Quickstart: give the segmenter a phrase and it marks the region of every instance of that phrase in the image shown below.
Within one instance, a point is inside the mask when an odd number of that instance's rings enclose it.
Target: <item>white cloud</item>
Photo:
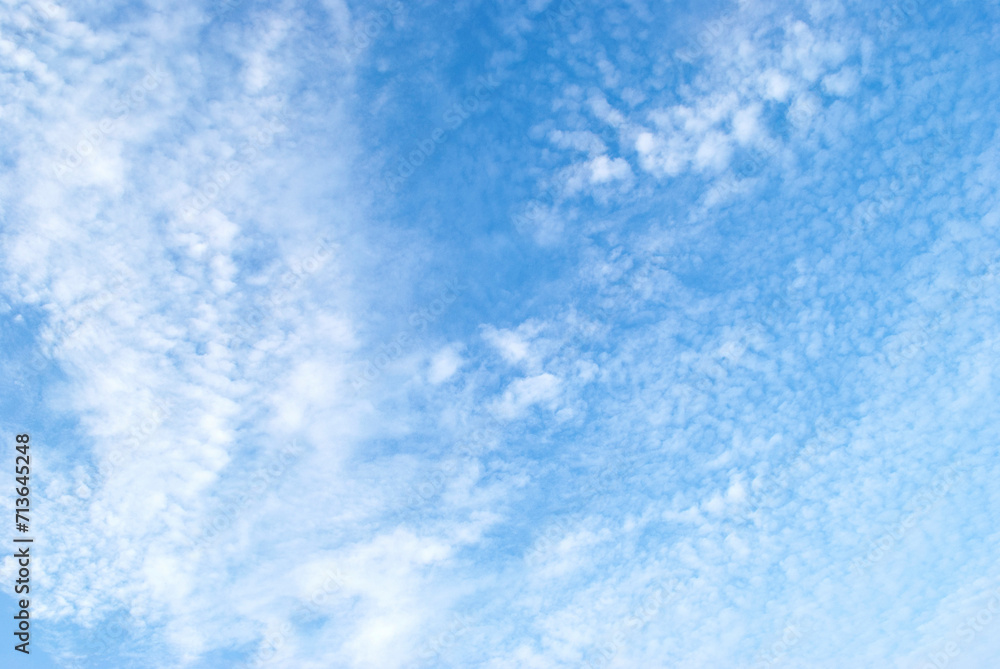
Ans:
[[[431,360],[428,375],[428,379],[431,383],[436,385],[451,379],[464,363],[461,353],[462,346],[453,344],[443,348],[435,354]]]
[[[537,404],[543,404],[553,408],[555,400],[559,397],[561,383],[559,378],[549,373],[542,373],[535,376],[520,378],[511,382],[497,405],[497,410],[500,415],[508,419],[517,417],[523,414],[528,408]]]
[[[591,171],[591,175],[590,179],[591,183],[602,183],[615,180],[622,180],[631,177],[632,173],[631,169],[627,162],[621,158],[609,159],[605,154],[592,159],[588,165]]]
[[[947,32],[906,31],[897,62],[874,50],[860,69],[852,62],[865,18],[823,1],[798,9],[744,2],[712,25],[690,64],[671,63],[642,5],[632,13],[539,2],[533,9],[571,12],[554,27],[519,7],[506,23],[525,27],[493,60],[521,68],[507,84],[545,91],[529,143],[489,113],[464,126],[459,143],[497,130],[511,145],[476,144],[426,168],[428,176],[485,173],[501,197],[535,177],[537,212],[514,223],[548,248],[523,250],[523,283],[504,285],[484,257],[517,241],[504,226],[456,237],[474,250],[448,262],[511,299],[506,314],[468,303],[471,320],[417,325],[405,317],[439,258],[409,217],[397,231],[390,197],[368,210],[356,176],[393,149],[378,111],[354,125],[336,100],[375,100],[373,110],[393,109],[398,81],[415,71],[432,95],[452,92],[432,63],[449,62],[449,45],[406,33],[421,49],[371,51],[378,91],[351,88],[366,72],[312,71],[304,88],[299,68],[313,53],[311,17],[246,6],[240,21],[206,23],[196,8],[110,29],[55,21],[38,30],[27,5],[2,10],[24,46],[1,66],[15,177],[2,187],[5,308],[13,327],[32,334],[59,368],[59,379],[44,381],[46,410],[75,429],[52,432],[41,505],[49,551],[39,567],[39,619],[90,624],[117,607],[134,613],[133,630],[170,666],[203,663],[207,654],[278,645],[273,667],[406,667],[419,658],[440,666],[754,666],[795,623],[803,633],[771,665],[830,667],[926,662],[996,585],[992,449],[998,438],[990,389],[996,370],[996,243],[982,228],[995,222],[996,143],[976,105],[995,96],[995,79]],[[155,62],[154,53],[173,53],[169,75],[75,171],[54,179],[51,165]],[[273,111],[282,94],[290,95],[286,127],[194,217],[179,210]],[[958,452],[972,465],[918,517],[919,527],[893,538],[947,458]],[[367,8],[328,2],[337,45],[357,34]],[[313,270],[303,270],[318,238],[330,231],[338,249]],[[685,588],[671,604],[646,607],[652,587],[677,581]],[[382,353],[384,382],[356,387],[357,370]],[[955,664],[985,662],[993,648],[980,633]],[[453,180],[428,178],[446,190],[422,192],[447,218]],[[15,358],[3,368],[31,397],[38,387]],[[217,35],[227,52],[191,54],[191,39]],[[889,533],[890,547],[846,577],[849,566]],[[544,31],[547,57],[542,65],[522,58]],[[67,61],[65,43],[103,57]],[[592,24],[614,48],[589,49]],[[726,170],[749,154],[750,171]],[[397,21],[417,32],[423,17]],[[460,613],[460,631],[441,637]],[[79,631],[66,648],[86,647]],[[508,173],[497,156],[518,161]]]
[[[761,74],[761,78],[764,83],[764,92],[766,98],[784,102],[787,98],[792,87],[792,81],[786,76],[779,71],[772,69],[768,69]]]
[[[506,362],[513,364],[526,362],[530,363],[536,359],[531,350],[531,342],[539,332],[539,325],[530,322],[523,324],[514,330],[506,329],[498,329],[492,326],[483,327],[482,337],[497,350]]]
[[[733,130],[733,134],[738,143],[742,145],[750,144],[762,132],[759,122],[759,118],[761,111],[761,106],[758,104],[754,104],[737,111],[733,116],[732,122]]]
[[[846,97],[855,93],[858,86],[858,73],[856,69],[847,67],[842,69],[835,73],[825,76],[822,80],[823,87],[828,93],[842,97]]]

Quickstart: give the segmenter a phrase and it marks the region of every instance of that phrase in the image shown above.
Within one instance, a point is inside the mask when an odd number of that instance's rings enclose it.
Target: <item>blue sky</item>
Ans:
[[[351,669],[631,667],[991,668],[1000,652],[1000,605],[997,375],[1000,371],[999,8],[995,2],[494,2],[234,2],[211,4],[4,3],[0,9],[0,287],[3,442],[31,433],[35,547],[32,658],[24,666]],[[13,583],[15,563],[0,562],[1,582]],[[11,509],[13,482],[0,490]]]

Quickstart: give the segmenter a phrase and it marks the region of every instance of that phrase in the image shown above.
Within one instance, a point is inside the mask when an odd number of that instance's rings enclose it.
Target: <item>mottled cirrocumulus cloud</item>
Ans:
[[[1000,409],[996,400],[1000,370],[1000,6],[995,2],[533,0],[522,2],[149,2],[136,4],[5,0],[0,6],[0,309],[3,325],[3,508],[15,509],[14,435],[31,434],[31,658],[12,649],[18,563],[7,548],[2,563],[4,666],[293,669],[803,668],[992,669],[1000,656]],[[12,510],[0,536],[9,549],[16,534]]]

